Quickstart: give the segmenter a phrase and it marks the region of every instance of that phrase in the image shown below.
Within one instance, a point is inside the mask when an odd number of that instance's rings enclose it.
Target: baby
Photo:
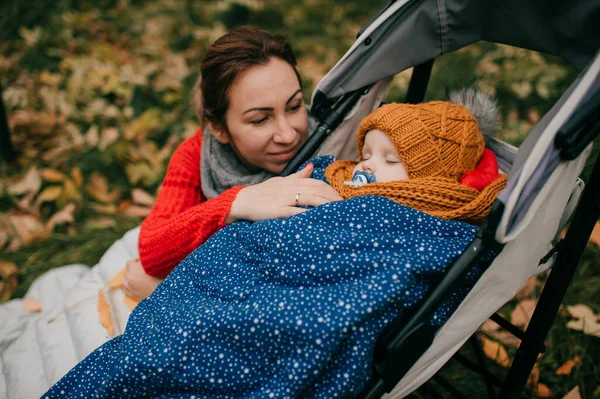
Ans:
[[[498,166],[494,153],[486,148],[482,131],[491,134],[497,129],[497,107],[490,97],[474,90],[466,90],[452,95],[453,102],[435,101],[418,105],[393,103],[384,105],[369,115],[362,121],[357,133],[358,151],[361,162],[347,161],[336,161],[326,167],[324,174],[329,183],[345,198],[363,195],[381,195],[402,204],[444,219],[460,220],[479,225],[485,220],[496,197],[506,184],[507,176],[498,174]]]

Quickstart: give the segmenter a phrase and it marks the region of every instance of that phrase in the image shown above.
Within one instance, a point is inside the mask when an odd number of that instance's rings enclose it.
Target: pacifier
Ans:
[[[349,185],[353,187],[359,187],[363,185],[376,182],[376,177],[374,173],[363,171],[356,171],[353,175],[352,181],[345,181],[344,184]]]

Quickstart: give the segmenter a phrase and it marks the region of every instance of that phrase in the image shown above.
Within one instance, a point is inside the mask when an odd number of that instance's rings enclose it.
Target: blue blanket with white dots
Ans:
[[[471,241],[478,228],[462,222],[442,220],[377,196],[366,196],[327,204],[286,219],[270,220],[255,223],[239,222],[224,228],[180,263],[150,297],[140,303],[131,314],[125,333],[101,346],[75,367],[43,397],[49,398],[82,397],[155,398],[353,398],[363,388],[371,373],[371,364],[376,338],[386,324],[415,304],[442,275],[446,267]],[[442,323],[464,293],[453,296],[434,316],[433,323]]]

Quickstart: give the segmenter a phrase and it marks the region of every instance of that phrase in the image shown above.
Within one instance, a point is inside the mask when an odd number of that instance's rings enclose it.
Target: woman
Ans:
[[[312,167],[285,178],[276,177],[307,139],[308,117],[302,95],[300,77],[296,68],[296,60],[290,45],[284,38],[271,35],[255,27],[245,26],[236,29],[220,38],[209,47],[201,63],[201,75],[194,92],[198,116],[204,127],[180,145],[173,155],[156,202],[148,218],[142,223],[139,241],[139,261],[128,262],[124,280],[124,291],[130,296],[141,299],[151,294],[158,284],[178,263],[225,225],[241,220],[257,221],[272,218],[281,218],[305,211],[295,205],[315,206],[341,199],[335,190],[323,182],[310,178]]]

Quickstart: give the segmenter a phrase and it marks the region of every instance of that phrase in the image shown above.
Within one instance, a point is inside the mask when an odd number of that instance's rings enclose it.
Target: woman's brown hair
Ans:
[[[203,125],[205,120],[227,129],[225,115],[229,105],[229,90],[237,78],[249,69],[255,66],[268,64],[272,57],[276,57],[288,63],[294,70],[300,83],[300,77],[296,67],[297,63],[295,56],[287,39],[282,36],[270,34],[259,28],[252,26],[241,26],[224,35],[210,45],[201,62],[200,75],[194,89],[194,102],[197,115]]]

